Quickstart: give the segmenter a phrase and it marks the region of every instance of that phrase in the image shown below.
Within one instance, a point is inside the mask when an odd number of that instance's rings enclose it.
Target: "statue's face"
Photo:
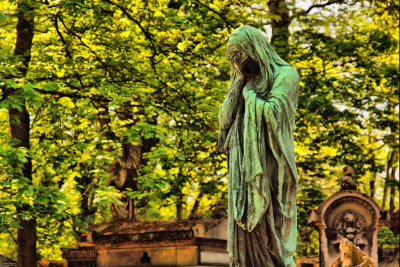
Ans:
[[[242,74],[242,70],[244,66],[245,63],[249,57],[247,54],[241,51],[233,51],[228,53],[228,56],[231,62],[232,67],[236,69],[240,74]]]
[[[259,72],[259,67],[257,63],[249,56],[244,52],[240,51],[233,51],[228,53],[228,56],[231,62],[233,68],[237,70],[240,75],[246,78],[247,77],[251,75]]]

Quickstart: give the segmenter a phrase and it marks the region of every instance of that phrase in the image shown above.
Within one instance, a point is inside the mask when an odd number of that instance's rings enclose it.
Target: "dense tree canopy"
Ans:
[[[342,168],[346,165],[354,166],[360,191],[372,196],[385,208],[399,209],[395,197],[398,187],[399,135],[398,0],[379,1],[310,1],[299,3],[284,0],[254,1],[165,0],[159,1],[91,0],[23,1],[1,0],[0,5],[0,160],[0,253],[15,256],[16,246],[13,239],[21,222],[36,220],[38,252],[44,257],[60,256],[59,248],[71,245],[90,223],[110,220],[109,203],[118,201],[120,192],[107,185],[109,164],[123,155],[127,146],[140,147],[141,163],[137,177],[138,190],[131,190],[124,193],[137,200],[138,220],[185,218],[192,212],[202,210],[208,217],[209,207],[220,201],[226,205],[227,177],[226,158],[217,151],[217,113],[228,87],[230,68],[225,52],[227,39],[235,27],[247,24],[267,31],[277,51],[299,70],[301,77],[301,88],[295,132],[296,154],[299,173],[299,235],[298,255],[318,253],[318,245],[315,233],[306,223],[306,210],[317,206],[324,198],[337,190]],[[20,54],[15,52],[18,33],[16,26],[21,15],[34,26],[32,48]],[[29,146],[21,146],[11,128],[22,123],[11,111],[22,114],[25,108],[29,115]],[[31,177],[25,173],[31,160],[32,164]]]

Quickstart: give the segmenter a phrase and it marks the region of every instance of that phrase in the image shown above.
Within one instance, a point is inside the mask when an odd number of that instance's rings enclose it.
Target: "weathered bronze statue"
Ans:
[[[231,266],[295,266],[293,255],[296,247],[297,226],[296,209],[297,175],[294,152],[293,132],[299,88],[299,76],[296,70],[279,57],[260,31],[250,26],[244,26],[235,30],[229,39],[227,47],[227,53],[231,61],[232,69],[230,88],[219,112],[219,149],[228,155],[229,177],[228,251],[231,258]]]

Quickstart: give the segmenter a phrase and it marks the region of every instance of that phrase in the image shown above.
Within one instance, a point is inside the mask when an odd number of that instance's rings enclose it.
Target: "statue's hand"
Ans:
[[[244,98],[246,99],[247,94],[250,90],[254,90],[254,85],[252,81],[253,80],[251,80],[247,82],[243,89],[242,93]]]

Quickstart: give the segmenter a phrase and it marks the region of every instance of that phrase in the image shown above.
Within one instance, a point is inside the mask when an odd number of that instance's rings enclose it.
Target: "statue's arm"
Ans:
[[[237,90],[239,89],[234,90],[232,89],[228,91],[228,92],[223,103],[222,104],[219,110],[218,118],[219,120],[219,125],[220,129],[224,130],[229,129],[232,124],[237,112],[241,96],[241,91]],[[235,88],[240,88],[238,87],[232,87]]]
[[[296,110],[298,93],[299,89],[299,76],[295,68],[287,68],[281,72],[275,80],[273,86],[269,95],[267,99],[263,99],[259,98],[253,90],[244,88],[243,92],[246,103],[250,97],[256,98],[256,107],[261,105],[264,111],[264,119],[272,124],[271,126],[279,127],[283,121],[281,120],[285,117],[291,121],[294,120]],[[282,115],[287,114],[284,116]]]

